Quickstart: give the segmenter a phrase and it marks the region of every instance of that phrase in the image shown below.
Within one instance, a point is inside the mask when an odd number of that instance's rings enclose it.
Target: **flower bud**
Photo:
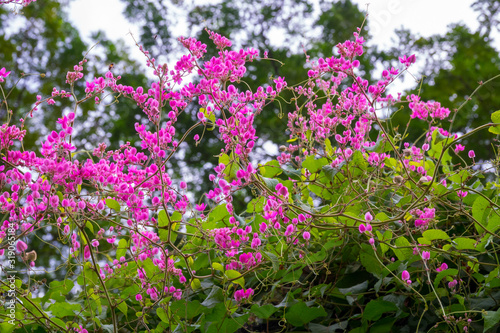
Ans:
[[[404,179],[403,177],[398,175],[399,176],[395,176],[393,180],[394,183],[399,185],[403,183]]]
[[[23,255],[23,260],[27,262],[29,262],[36,261],[37,257],[37,254],[35,250],[31,250],[33,251],[28,252]]]

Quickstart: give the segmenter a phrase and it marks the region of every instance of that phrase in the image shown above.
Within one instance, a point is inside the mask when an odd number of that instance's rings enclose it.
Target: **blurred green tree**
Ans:
[[[262,59],[248,67],[245,82],[237,85],[241,90],[262,85],[273,84],[272,80],[278,77],[285,77],[289,86],[298,85],[307,72],[306,54],[312,58],[331,57],[334,51],[334,45],[352,37],[352,33],[364,22],[365,15],[351,0],[344,0],[335,2],[327,1],[280,0],[234,1],[225,0],[214,3],[193,5],[177,1],[161,2],[146,0],[122,0],[126,3],[125,15],[134,22],[141,24],[140,43],[157,57],[165,56],[165,52],[180,50],[180,45],[173,40],[175,33],[171,28],[177,19],[174,13],[187,12],[188,33],[209,46],[205,59],[209,59],[215,54],[216,50],[203,29],[207,28],[229,38],[236,47],[252,47],[258,49],[262,58],[266,54],[269,59]],[[276,101],[256,118],[257,134],[263,142],[269,142],[268,149],[257,150],[257,161],[265,161],[277,154],[277,146],[270,143],[283,144],[289,138],[286,134],[287,112],[295,110],[295,106]],[[214,132],[205,133],[202,150],[185,145],[182,156],[173,158],[171,164],[182,168],[172,168],[173,172],[191,173],[192,179],[207,179],[215,164],[207,162],[220,153],[221,145]],[[179,117],[178,133],[183,133],[196,118],[197,108],[192,108]],[[200,195],[210,189],[210,184],[205,182],[194,182],[191,190]],[[370,75],[375,65],[370,55],[362,60],[361,69]],[[369,37],[366,25],[362,36]],[[273,59],[286,59],[284,64]],[[375,55],[375,48],[368,51]]]
[[[485,82],[500,74],[500,59],[499,52],[494,46],[493,34],[494,29],[498,30],[498,22],[500,5],[497,1],[487,0],[481,0],[473,3],[472,8],[477,12],[479,26],[477,30],[473,31],[464,24],[452,24],[445,35],[435,35],[425,38],[416,35],[407,30],[398,30],[398,40],[391,52],[392,56],[417,53],[420,59],[424,60],[422,69],[423,81],[419,88],[422,100],[437,100],[455,114],[449,118],[454,120],[443,124],[443,128],[461,133],[489,122],[491,114],[500,106],[500,79],[496,79],[489,82],[472,94],[476,88]],[[486,130],[481,135],[464,140],[463,144],[470,147],[474,147],[477,159],[486,161],[496,157],[491,143],[495,136]],[[399,128],[399,132],[403,132],[410,120],[410,112],[406,110],[393,117],[393,128]],[[428,126],[422,122],[411,122],[411,126]],[[405,140],[412,142],[418,138],[410,137]]]

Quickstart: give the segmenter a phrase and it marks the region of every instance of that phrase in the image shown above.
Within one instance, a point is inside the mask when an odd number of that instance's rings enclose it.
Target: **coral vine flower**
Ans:
[[[201,212],[206,208],[206,204],[204,203],[202,203],[195,206],[196,211],[197,210]]]
[[[4,78],[7,78],[11,72],[7,72],[5,68],[3,67],[4,68],[0,69],[0,83],[3,82],[4,82]]]
[[[408,284],[411,284],[410,275],[408,271],[406,270],[405,269],[402,273],[401,277],[403,281],[404,281]]]
[[[373,217],[370,212],[367,212],[365,215],[365,219],[368,223],[369,222],[373,220]]]
[[[246,291],[243,289],[237,290],[234,295],[235,300],[238,302],[242,301],[241,300],[250,298],[254,293],[254,291],[252,288],[248,288]]]
[[[19,240],[16,245],[16,248],[18,252],[24,252],[26,251],[28,247],[26,243],[20,240]]]

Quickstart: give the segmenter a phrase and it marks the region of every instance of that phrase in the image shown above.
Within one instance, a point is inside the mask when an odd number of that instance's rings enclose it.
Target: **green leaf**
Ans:
[[[246,212],[249,213],[258,213],[263,211],[263,209],[265,201],[264,197],[253,198],[247,205],[247,209]]]
[[[66,302],[62,303],[57,302],[49,306],[48,310],[51,311],[54,316],[57,317],[61,318],[67,316],[75,316],[81,309],[83,304]]]
[[[117,307],[123,314],[127,317],[128,308],[126,303],[124,299],[123,301],[118,304]]]
[[[62,327],[66,327],[66,323],[62,320],[58,318],[53,317],[52,319],[51,317],[51,320],[53,323],[58,325]],[[0,330],[1,332],[5,332],[1,329]],[[54,328],[56,328],[55,326]]]
[[[313,323],[309,323],[308,327],[311,332],[320,333],[334,333],[338,331],[339,330],[345,331],[346,330],[348,325],[348,321],[347,320],[339,323],[328,326],[329,327],[319,324]]]
[[[209,258],[207,254],[205,253],[201,253],[201,254],[197,256],[196,260],[194,262],[192,269],[197,271],[203,268],[207,268],[209,264]]]
[[[192,290],[197,290],[201,288],[201,283],[199,279],[196,278],[192,280],[190,285],[191,285]]]
[[[162,322],[169,323],[168,317],[165,311],[162,307],[158,307],[160,308],[157,308],[156,313],[161,320]]]
[[[285,275],[281,281],[281,283],[285,283],[294,281],[298,281],[301,276],[303,271],[303,267],[300,267],[297,269],[290,267],[289,272]]]
[[[125,257],[128,246],[128,241],[124,238],[123,238],[119,241],[118,246],[118,247],[116,251],[116,257],[118,260],[122,257]]]
[[[272,178],[282,173],[283,172],[278,161],[276,160],[272,160],[263,165],[258,166],[260,170],[260,174],[264,177]]]
[[[276,187],[276,185],[280,182],[276,179],[273,179],[264,177],[262,177],[262,179],[267,187],[271,190],[274,191]]]
[[[48,299],[52,299],[59,302],[64,302],[66,299],[66,295],[72,290],[74,286],[74,281],[67,279],[63,281],[54,281],[50,282],[48,290],[46,295],[41,299],[44,304]]]
[[[485,333],[492,328],[493,328],[499,323],[500,319],[500,310],[499,308],[496,312],[494,311],[489,311],[488,310],[486,314],[483,314],[484,322],[484,328],[483,333]]]
[[[216,306],[218,304],[223,302],[224,300],[222,289],[216,286],[213,286],[210,293],[207,297],[201,304],[203,306],[207,308],[212,308]]]
[[[233,155],[235,154],[231,152],[230,156],[226,154],[221,154],[219,157],[219,164],[222,163],[225,165],[224,174],[227,175],[223,178],[227,181],[230,182],[236,178],[236,174],[239,169],[238,162],[237,164],[238,158]]]
[[[212,267],[215,271],[216,270],[223,272],[224,272],[224,266],[219,263],[215,262],[212,263]]]
[[[168,241],[168,237],[169,231],[168,229],[169,225],[169,219],[166,212],[162,209],[158,214],[158,219],[159,235],[161,240],[165,242]],[[175,241],[177,237],[177,233],[174,231],[179,224],[182,219],[182,213],[175,211],[170,217],[171,224],[172,230],[170,233],[171,241]]]
[[[353,154],[349,163],[352,166],[354,166],[361,169],[361,170],[366,171],[368,167],[368,163],[363,154],[360,150],[356,150]]]
[[[106,198],[106,204],[109,208],[114,210],[118,212],[120,212],[120,204],[116,200],[108,198],[107,200]]]
[[[0,325],[0,332],[4,333],[9,333],[13,332],[16,327],[18,326],[10,324],[5,318],[6,321],[1,324]]]
[[[493,112],[491,116],[491,118],[492,122],[496,123],[500,123],[500,110],[496,110],[498,111]]]
[[[370,147],[366,147],[366,146],[363,147],[366,151],[371,152],[375,152],[382,153],[393,150],[392,149],[392,147],[389,141],[383,132],[379,132],[379,134],[375,145]],[[391,136],[390,138],[392,140],[393,140]]]
[[[114,332],[114,328],[112,324],[105,324],[107,325],[102,325],[101,327],[103,331],[105,331],[109,333],[113,333]]]
[[[348,288],[338,288],[339,292],[345,295],[355,295],[363,292],[367,290],[368,288],[368,281],[363,281],[365,282],[360,283]]]
[[[301,171],[294,168],[288,165],[284,165],[281,167],[286,176],[294,180],[301,180]]]
[[[380,231],[377,230],[376,233],[377,236],[380,241],[388,242],[389,241],[392,239],[392,231],[390,230],[386,230],[383,235]],[[389,247],[389,246],[383,243],[379,243],[381,250],[382,254],[384,254],[388,251]]]
[[[232,280],[232,282],[239,285],[240,285],[243,289],[245,285],[245,281],[244,279],[241,275],[241,273],[235,270],[228,270],[224,273],[228,280]]]
[[[89,229],[92,234],[94,234],[94,231],[92,223],[90,221],[86,221],[85,227]]]
[[[191,319],[195,317],[203,311],[203,308],[198,300],[190,300],[180,299],[182,300],[175,301],[171,303],[170,308],[171,312],[176,315],[182,318]]]
[[[302,167],[308,169],[310,173],[315,173],[317,172],[324,166],[329,162],[326,158],[315,159],[315,156],[311,155],[306,158],[302,164]]]
[[[298,303],[290,307],[290,309],[285,313],[285,317],[288,323],[296,327],[299,327],[319,317],[322,317],[328,315],[322,307],[309,307],[303,302],[298,302]]]
[[[471,175],[470,172],[466,169],[462,169],[462,170],[448,177],[449,180],[457,184],[460,184],[465,183],[468,178],[472,176]]]
[[[488,221],[487,228],[491,233],[495,233],[500,227],[500,216],[496,214],[492,214]]]
[[[200,112],[202,112],[207,120],[207,130],[209,131],[213,131],[215,127],[216,118],[214,112],[210,112],[208,111],[204,108],[200,108]]]
[[[268,319],[271,315],[277,311],[277,308],[270,304],[268,304],[261,306],[256,305],[258,304],[253,304],[250,310],[250,311],[258,317],[262,319]]]
[[[435,240],[443,240],[448,239],[450,238],[447,233],[441,230],[437,229],[430,229],[423,232],[423,237],[430,241]]]
[[[465,250],[469,249],[472,250],[476,249],[475,244],[476,244],[476,240],[468,238],[458,237],[460,238],[455,238],[453,241],[454,244],[455,242],[455,247],[459,250]]]
[[[403,261],[409,258],[413,255],[413,251],[410,247],[410,244],[408,240],[404,237],[400,237],[395,239],[395,244],[398,248],[394,249],[394,253],[395,253],[399,260]]]
[[[333,149],[331,143],[331,142],[327,137],[325,140],[325,152],[329,155],[327,156],[331,156],[333,153]]]
[[[430,156],[436,159],[440,157],[442,153],[444,148],[444,144],[452,141],[452,139],[450,138],[445,137],[436,129],[432,134],[432,141],[431,148],[428,152],[429,156]],[[449,150],[447,150],[443,153],[442,162],[445,164],[449,161],[451,160],[451,155],[449,154]]]
[[[500,110],[493,112],[491,116],[491,119],[493,123],[500,123]],[[497,125],[489,128],[489,132],[493,133],[494,134],[500,134],[500,125]]]
[[[489,201],[482,197],[482,196],[478,196],[476,200],[474,202],[472,206],[472,215],[477,221],[481,222],[483,221],[484,213],[488,210],[486,209],[490,206]]]
[[[331,165],[326,165],[322,167],[322,171],[324,172],[326,176],[330,181],[334,181],[337,174],[345,164],[345,162],[342,162],[341,164],[336,167],[332,167]]]
[[[370,329],[370,333],[383,333],[390,332],[392,331],[392,327],[395,322],[397,319],[393,317],[386,317],[376,321]]]
[[[375,321],[380,319],[383,313],[390,312],[394,312],[398,310],[398,307],[393,303],[388,301],[380,300],[371,300],[366,306],[363,312],[363,319],[369,320],[371,321]]]
[[[382,268],[380,264],[374,255],[374,251],[370,245],[366,244],[361,245],[362,249],[360,255],[360,259],[361,263],[366,269],[368,272],[378,276],[382,273]]]

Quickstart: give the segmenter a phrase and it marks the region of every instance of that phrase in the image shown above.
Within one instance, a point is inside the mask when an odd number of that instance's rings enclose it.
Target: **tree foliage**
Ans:
[[[413,67],[417,57],[401,54],[398,65],[385,66],[373,81],[362,66],[365,40],[362,29],[356,29],[352,38],[336,45],[335,54],[307,60],[303,78],[292,84],[286,77],[256,78],[249,69],[270,62],[252,47],[233,48],[230,39],[206,29],[213,50],[196,38],[180,38],[185,53],[172,65],[157,61],[143,46],[139,46],[155,79],[148,87],[121,83],[123,79],[111,67],[104,75],[86,78],[94,70],[91,58],[83,58],[62,75],[66,82],[38,98],[34,106],[10,104],[19,74],[2,67],[0,73],[2,109],[20,108],[7,117],[0,130],[0,213],[4,220],[0,228],[2,280],[1,332],[153,332],[257,332],[304,331],[321,332],[493,331],[499,327],[500,265],[498,258],[500,220],[499,205],[498,154],[490,162],[494,168],[483,169],[470,143],[488,134],[500,136],[500,111],[492,112],[484,122],[455,133],[449,129],[459,117],[439,102],[412,95],[407,99],[388,94],[388,87]],[[106,98],[135,105],[131,112],[143,115],[134,123],[135,140],[110,148],[104,142],[89,149],[78,139],[78,128],[85,122],[84,104],[89,111],[103,105]],[[219,154],[203,160],[212,165],[206,194],[194,196],[187,192],[197,184],[174,178],[170,168],[172,157],[206,140],[219,140]],[[260,163],[259,118],[275,108],[278,100],[287,105],[279,155],[264,163]],[[43,110],[57,110],[57,119],[33,150],[22,145],[29,132],[39,130],[30,120]],[[380,118],[379,114],[391,114],[394,109],[424,126],[393,127],[396,119]],[[116,103],[103,108],[112,116]],[[26,115],[20,123],[15,115]]]

